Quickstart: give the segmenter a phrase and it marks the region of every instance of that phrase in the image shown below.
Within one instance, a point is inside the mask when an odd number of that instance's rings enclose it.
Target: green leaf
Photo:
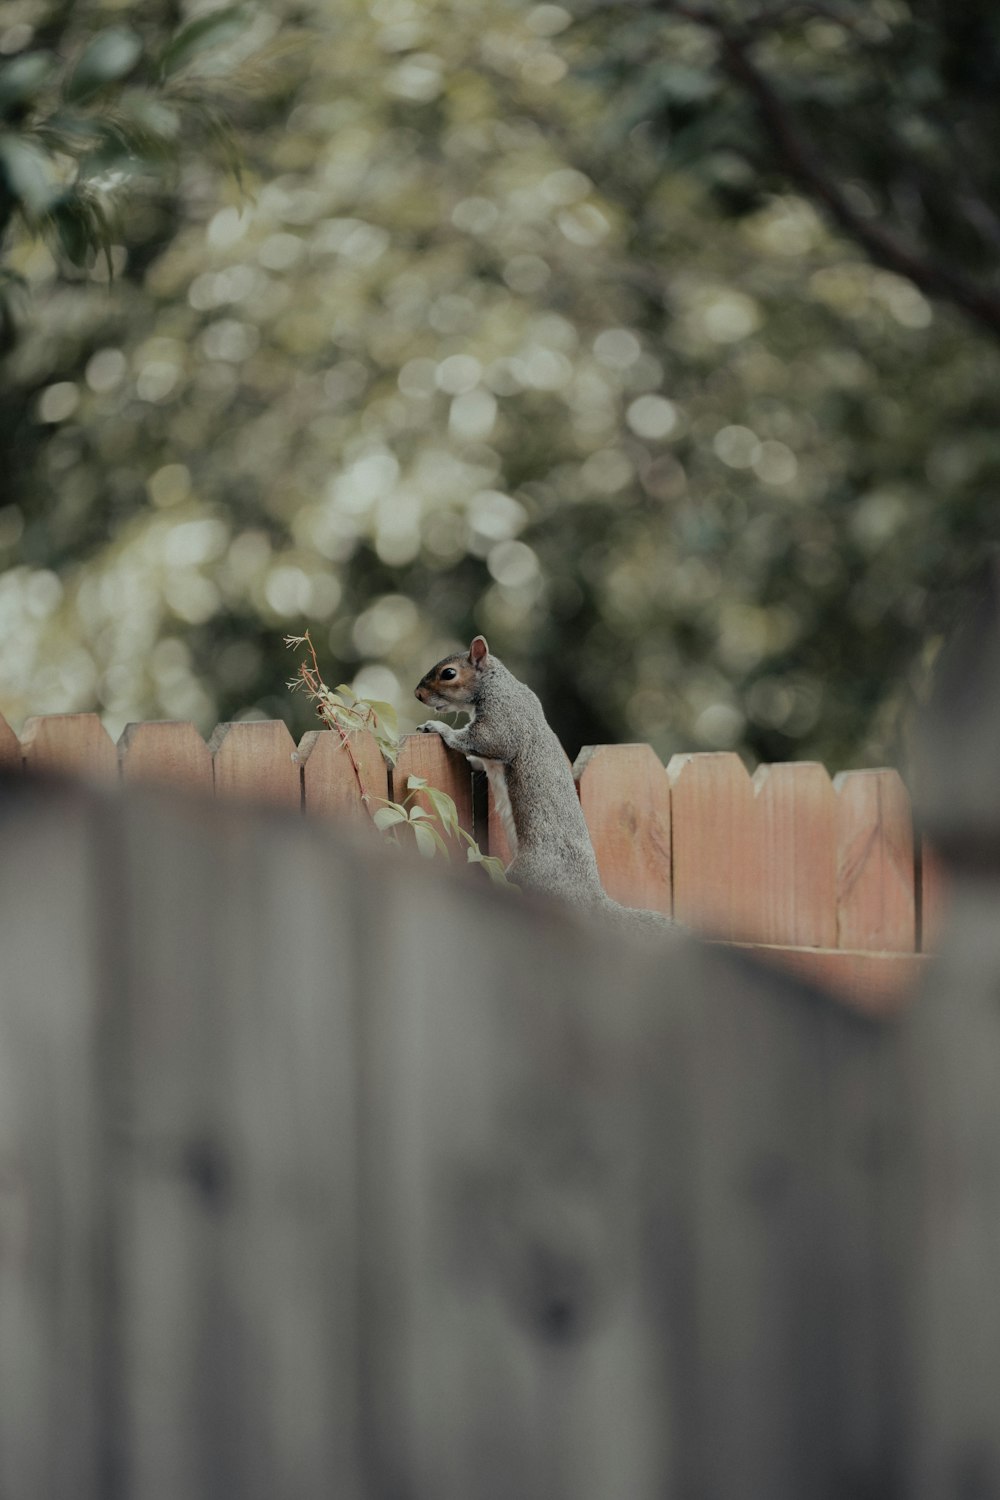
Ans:
[[[418,806],[413,806],[409,812],[409,819],[411,822],[419,820],[431,820],[433,815],[423,808]]]
[[[443,842],[433,829],[420,823],[411,824],[419,852],[425,857],[432,858],[439,851],[446,854],[446,850]]]
[[[381,832],[394,825],[407,821],[407,815],[403,809],[394,804],[387,807],[378,809],[373,816],[373,822]]]
[[[398,742],[391,738],[376,732],[375,737],[377,743],[384,757],[391,765],[395,765],[398,749]]]
[[[41,91],[53,72],[53,61],[50,54],[41,51],[23,54],[4,64],[0,71],[0,113],[6,115],[16,108],[29,102]]]
[[[0,138],[0,172],[11,195],[30,219],[37,218],[46,213],[62,194],[64,190],[57,176],[54,163],[47,153],[33,143],[5,133]]]
[[[479,862],[494,883],[516,889],[508,878],[502,861],[497,856],[481,856]]]
[[[496,856],[484,855],[474,843],[467,850],[467,862],[480,865],[486,872],[494,883],[509,886],[513,884],[508,880],[503,862]]]
[[[83,268],[88,266],[93,256],[99,254],[104,256],[109,278],[113,276],[111,249],[113,238],[113,227],[101,199],[82,182],[51,208],[47,221],[56,231],[61,250],[73,264]]]
[[[396,709],[392,704],[378,700],[362,700],[370,709],[374,711],[382,723],[395,732],[398,728],[398,718]]]
[[[180,135],[181,123],[177,110],[160,100],[140,90],[132,90],[122,101],[121,107],[126,116],[148,137],[160,142],[173,142]]]
[[[453,836],[457,835],[460,826],[458,819],[457,809],[453,799],[446,793],[437,788],[427,788],[427,794],[443,827]]]
[[[64,86],[64,97],[69,100],[79,100],[110,84],[120,81],[132,71],[142,54],[142,41],[136,32],[125,26],[112,26],[98,33],[86,48]]]
[[[242,7],[234,6],[214,11],[191,22],[179,30],[165,48],[160,61],[160,77],[168,78],[180,71],[196,57],[212,48],[225,45],[234,40],[246,30],[248,18]]]
[[[410,775],[407,780],[407,786],[408,790],[420,790],[426,788],[428,785],[427,779],[416,775]]]

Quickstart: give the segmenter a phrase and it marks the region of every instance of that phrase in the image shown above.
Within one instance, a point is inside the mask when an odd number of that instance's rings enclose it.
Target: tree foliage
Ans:
[[[605,83],[619,130],[643,131],[666,171],[683,164],[709,183],[727,212],[752,211],[770,192],[789,189],[805,195],[874,260],[927,293],[954,303],[992,336],[1000,338],[1000,168],[989,144],[1000,130],[1000,12],[987,0],[952,5],[945,0],[852,0],[701,4],[675,0],[652,0],[643,6],[597,5],[587,13],[588,68]]]
[[[112,246],[122,238],[121,209],[138,188],[169,187],[169,172],[193,153],[238,164],[238,154],[223,99],[241,86],[239,45],[250,29],[250,13],[232,5],[185,21],[146,6],[131,20],[116,19],[97,4],[28,8],[4,34],[4,55],[0,63],[0,246],[12,228],[41,236],[59,263],[85,271],[102,255],[108,276],[113,273]],[[14,335],[9,268],[4,315],[8,340]],[[220,48],[231,50],[219,63]]]
[[[310,719],[284,692],[283,635],[311,630],[323,661],[357,693],[410,709],[412,686],[431,662],[482,629],[496,652],[540,690],[566,743],[649,738],[660,751],[737,746],[765,759],[809,754],[840,766],[887,754],[901,705],[948,618],[956,589],[995,537],[994,487],[1000,462],[993,411],[1000,351],[966,314],[872,257],[773,157],[750,95],[721,68],[719,26],[629,5],[574,15],[558,4],[516,1],[484,11],[478,0],[345,0],[334,9],[268,8],[269,41],[307,25],[311,40],[298,81],[258,92],[254,130],[243,130],[244,192],[192,140],[167,191],[134,197],[110,251],[121,272],[110,295],[99,261],[67,276],[36,236],[10,235],[6,264],[29,285],[32,312],[25,336],[6,358],[2,440],[9,479],[0,518],[0,710],[11,716],[98,704],[113,728],[140,717],[193,717],[203,727],[245,711]],[[872,152],[914,84],[890,90],[865,49],[825,37],[835,22],[813,13],[748,38],[748,52],[816,134],[841,111],[845,134]],[[899,195],[861,156],[829,163],[848,199],[902,235],[878,194]],[[931,248],[988,291],[991,265],[938,239]],[[139,30],[146,7],[117,7],[114,24]],[[976,154],[977,191],[992,202],[986,152]],[[202,8],[179,17],[170,34],[217,13]]]

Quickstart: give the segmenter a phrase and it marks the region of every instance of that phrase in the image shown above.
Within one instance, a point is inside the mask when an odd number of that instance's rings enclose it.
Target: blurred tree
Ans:
[[[121,236],[121,213],[131,194],[139,185],[161,199],[182,161],[199,154],[219,157],[238,171],[239,153],[223,99],[245,84],[245,58],[228,55],[222,68],[204,68],[205,59],[247,34],[250,15],[240,7],[226,7],[182,22],[173,1],[146,6],[131,25],[100,5],[63,2],[55,5],[21,6],[18,18],[4,31],[0,67],[0,245],[4,250],[12,224],[43,237],[59,263],[84,271],[102,255],[108,276],[113,275],[112,243]],[[5,264],[0,282],[0,320],[8,343],[15,334],[14,291],[21,280]]]
[[[585,18],[591,41],[588,66],[607,83],[622,136],[645,132],[667,171],[681,164],[709,184],[727,212],[751,212],[770,192],[791,190],[808,198],[878,264],[906,278],[925,294],[952,302],[995,338],[1000,336],[1000,167],[990,146],[1000,133],[1000,11],[991,0],[859,0],[692,3],[681,0],[648,0],[634,5],[615,2],[589,7]]]
[[[282,716],[305,728],[309,709],[282,691],[290,668],[280,638],[310,626],[330,676],[417,714],[411,686],[431,662],[475,630],[541,691],[566,742],[649,738],[659,751],[736,746],[762,758],[813,755],[837,766],[884,756],[909,670],[932,650],[952,592],[993,536],[1000,457],[993,410],[1000,352],[897,272],[871,265],[799,195],[752,179],[734,146],[665,157],[650,113],[626,114],[623,86],[650,61],[635,26],[663,23],[621,8],[621,30],[602,38],[600,16],[577,28],[565,6],[516,0],[485,13],[477,0],[357,0],[294,10],[282,0],[241,46],[305,21],[313,34],[304,79],[266,100],[247,148],[245,199],[201,155],[180,156],[169,232],[149,228],[137,202],[110,248],[121,274],[109,299],[100,261],[67,280],[37,237],[12,233],[7,262],[32,288],[33,327],[4,363],[5,385],[19,423],[8,432],[0,537],[0,708],[7,716],[99,705],[114,731],[131,717],[192,716],[203,728],[244,711]],[[671,32],[669,69],[697,108],[715,77],[713,34],[690,23]],[[213,11],[185,8],[181,25]]]

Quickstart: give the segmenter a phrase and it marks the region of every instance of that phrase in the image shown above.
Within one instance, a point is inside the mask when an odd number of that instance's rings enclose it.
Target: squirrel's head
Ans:
[[[483,672],[490,660],[488,644],[483,636],[475,636],[467,653],[462,653],[444,658],[426,673],[415,689],[415,695],[422,703],[442,711],[466,709],[476,700]]]

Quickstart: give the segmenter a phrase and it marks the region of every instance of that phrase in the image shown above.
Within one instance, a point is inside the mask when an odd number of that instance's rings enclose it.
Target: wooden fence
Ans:
[[[0,775],[0,1489],[5,1500],[811,1500],[990,1500],[1000,1494],[1000,1115],[996,1102],[1000,1030],[997,860],[955,878],[939,952],[925,967],[919,1000],[891,1021],[872,1021],[735,949],[679,937],[648,943],[591,928],[565,909],[504,894],[315,818],[138,787],[106,791],[10,774]],[[344,795],[340,756],[328,738],[295,751],[278,725],[241,725],[216,739],[215,787],[284,804],[333,807]],[[122,744],[125,780],[157,774],[210,786],[213,759],[187,726],[138,727]],[[693,760],[661,777],[642,749],[628,751],[655,788],[661,818],[673,813],[673,899],[684,889],[683,840],[707,794],[690,792]],[[66,721],[41,720],[25,738],[29,760],[55,764],[68,740]],[[117,759],[92,726],[76,721],[75,744],[85,742],[112,775]],[[408,744],[402,769],[440,770],[433,740]],[[728,761],[708,760],[735,807],[749,795]],[[584,798],[598,785],[603,750],[584,767]],[[724,830],[737,814],[707,807]]]
[[[585,748],[574,769],[605,888],[618,900],[671,914],[687,926],[721,940],[767,946],[772,957],[867,1008],[889,1009],[910,991],[940,921],[941,885],[935,865],[915,838],[909,798],[897,772],[885,769],[845,772],[833,778],[815,762],[760,766],[751,779],[736,754],[678,754],[665,769],[648,744]],[[297,746],[281,721],[222,724],[207,743],[189,722],[151,722],[128,725],[116,748],[95,715],[40,716],[29,720],[20,738],[0,719],[0,764],[138,783],[156,782],[367,823],[356,771],[335,733],[310,731]],[[407,778],[417,773],[453,795],[461,821],[487,852],[510,856],[501,825],[462,757],[446,750],[436,735],[405,738],[397,764],[390,770],[370,736],[355,737],[352,751],[374,809],[380,798],[405,795]]]

